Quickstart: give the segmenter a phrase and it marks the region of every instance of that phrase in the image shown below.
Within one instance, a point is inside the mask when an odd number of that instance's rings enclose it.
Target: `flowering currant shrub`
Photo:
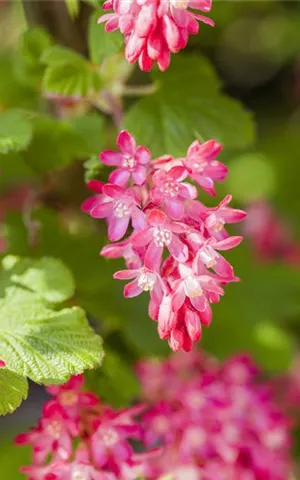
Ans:
[[[216,3],[212,14],[212,0],[62,0],[58,2],[0,2],[0,92],[0,416],[13,412],[29,397],[16,419],[7,418],[0,429],[1,480],[18,480],[20,475],[29,480],[297,480],[297,462],[300,386],[297,370],[300,330],[297,324],[300,309],[299,248],[291,232],[297,232],[300,136],[295,125],[299,117],[292,87],[282,96],[282,86],[291,84],[296,58],[300,13],[295,5],[276,4],[271,10],[251,1],[246,10],[230,2]],[[269,111],[261,113],[270,96],[282,121],[268,125]],[[294,224],[291,229],[274,213],[279,211]],[[213,328],[203,334],[214,318]],[[196,348],[204,335],[200,353]],[[31,460],[26,460],[26,450],[31,452]],[[258,118],[258,139],[254,119]]]
[[[52,397],[44,406],[38,425],[27,433],[19,435],[16,440],[17,444],[30,444],[33,450],[32,465],[21,468],[30,480],[132,480],[143,477],[152,480],[167,478],[171,480],[214,480],[218,479],[243,480],[287,480],[290,469],[289,449],[291,444],[290,421],[274,402],[269,385],[258,380],[258,369],[247,356],[233,357],[220,366],[217,361],[196,352],[192,352],[187,356],[181,353],[163,362],[147,360],[139,363],[137,370],[141,380],[143,403],[127,409],[118,411],[103,404],[95,394],[82,390],[83,380],[81,376],[73,377],[65,386],[47,388]],[[132,444],[133,439],[140,453],[135,453]]]
[[[210,195],[215,195],[215,182],[223,181],[227,174],[227,167],[216,159],[222,147],[215,139],[204,142],[194,141],[183,158],[174,158],[168,155],[152,160],[150,151],[143,146],[137,146],[134,138],[128,131],[122,131],[117,137],[118,151],[106,150],[100,153],[100,161],[106,165],[114,167],[109,177],[109,183],[105,184],[91,180],[87,186],[97,194],[83,202],[82,209],[94,218],[106,218],[108,226],[108,238],[112,243],[102,248],[101,255],[110,258],[124,257],[127,269],[114,273],[114,279],[131,280],[124,288],[124,297],[129,298],[135,297],[145,291],[150,292],[149,317],[158,323],[159,338],[167,339],[171,348],[175,351],[181,350],[190,351],[193,344],[201,338],[203,325],[208,327],[212,319],[211,304],[219,302],[227,284],[238,280],[231,265],[220,253],[236,247],[243,237],[228,235],[225,225],[242,221],[246,212],[229,207],[231,196],[226,196],[217,207],[209,208],[197,199],[200,188]]]

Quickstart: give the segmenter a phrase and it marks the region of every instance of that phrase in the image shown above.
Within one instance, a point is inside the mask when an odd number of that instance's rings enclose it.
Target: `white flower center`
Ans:
[[[211,268],[215,266],[217,262],[216,259],[218,256],[217,252],[214,251],[212,247],[208,246],[206,246],[200,251],[199,256],[201,260],[207,268]]]
[[[179,191],[179,185],[175,182],[170,181],[166,181],[163,187],[161,187],[161,192],[166,195],[172,197],[174,197],[178,195]]]
[[[56,439],[59,439],[61,435],[62,427],[60,421],[56,420],[52,420],[52,422],[48,424],[48,425],[46,428],[47,433]]]
[[[190,298],[192,298],[203,295],[203,291],[199,282],[196,278],[192,277],[189,277],[184,280],[184,286],[185,294]]]
[[[119,436],[115,429],[107,429],[102,433],[101,438],[102,443],[107,447],[110,447],[116,444],[119,440]]]
[[[128,216],[130,213],[130,211],[128,207],[125,203],[121,202],[118,202],[115,207],[114,210],[114,214],[119,218],[123,218],[124,216]]]
[[[191,0],[170,0],[171,5],[176,8],[183,9],[184,9],[188,8],[190,1]]]
[[[138,283],[139,287],[143,289],[145,291],[152,291],[156,280],[156,276],[154,274],[150,273],[144,273],[140,275],[138,279]]]
[[[133,157],[125,155],[123,158],[122,165],[122,166],[126,168],[133,169],[135,167],[136,163],[135,159]]]
[[[155,229],[154,234],[154,240],[156,245],[162,247],[170,245],[172,238],[172,232],[169,230],[167,230],[159,227]]]
[[[194,164],[193,165],[193,170],[197,173],[202,173],[208,165],[208,162],[203,159],[199,158],[201,159],[196,160]]]
[[[87,474],[85,467],[83,471],[83,467],[77,466],[73,469],[72,473],[71,480],[88,480],[88,472]]]

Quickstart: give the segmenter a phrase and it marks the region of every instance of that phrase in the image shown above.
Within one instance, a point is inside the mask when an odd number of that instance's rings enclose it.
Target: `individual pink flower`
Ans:
[[[179,237],[179,235],[185,233],[186,229],[184,224],[176,222],[170,222],[165,213],[157,209],[152,209],[147,217],[148,227],[135,234],[132,239],[133,246],[137,248],[140,247],[148,246],[145,255],[145,266],[151,266],[155,269],[160,267],[164,248],[167,248],[176,261],[181,262],[185,262],[188,258],[188,248]]]
[[[117,166],[118,168],[111,173],[109,177],[109,182],[122,186],[126,186],[131,177],[135,185],[142,185],[146,182],[147,176],[147,170],[146,165],[151,161],[151,155],[148,149],[143,146],[136,146],[135,138],[128,132],[123,130],[118,134],[117,142],[120,152],[108,150],[101,152],[99,157],[102,163],[109,166]]]
[[[124,0],[107,0],[103,5],[104,10],[111,10],[115,11],[100,17],[99,23],[106,22],[106,31],[110,32],[118,29],[124,34],[126,46],[125,56],[129,63],[138,62],[141,69],[149,72],[156,61],[161,71],[166,70],[170,63],[171,53],[176,53],[185,48],[188,42],[189,35],[197,34],[199,29],[198,20],[213,26],[214,24],[210,19],[189,9],[190,7],[204,12],[209,12],[211,8],[211,0],[145,0],[141,1],[135,0],[130,1]]]
[[[21,445],[25,445],[32,444],[33,448],[33,455],[34,463],[38,465],[43,464],[49,454],[52,453],[55,461],[63,460],[64,461],[70,459],[72,452],[72,437],[78,430],[73,422],[70,422],[63,408],[56,404],[55,405],[45,404],[43,412],[43,416],[36,428],[34,428],[27,433],[21,434],[16,438],[16,444]]]
[[[140,295],[144,291],[149,291],[151,295],[155,295],[157,301],[161,301],[163,293],[164,288],[165,288],[162,280],[157,272],[149,269],[145,267],[142,267],[138,269],[123,270],[117,272],[113,275],[115,279],[124,280],[128,280],[135,279],[124,287],[124,298],[131,298]]]
[[[167,172],[160,170],[156,171],[152,179],[154,187],[151,192],[151,199],[155,204],[164,206],[166,210],[167,215],[175,220],[181,220],[185,213],[184,201],[187,199],[193,199],[197,197],[198,193],[196,188],[188,182],[183,182],[189,174],[184,167],[174,167]]]
[[[205,226],[210,234],[217,238],[221,238],[228,235],[227,232],[224,236],[224,226],[227,224],[232,224],[240,222],[247,216],[246,212],[238,209],[234,209],[227,206],[232,200],[232,195],[227,195],[220,203],[217,207],[208,209],[204,212]]]
[[[106,218],[108,222],[108,237],[110,241],[118,241],[124,236],[128,228],[131,219],[133,227],[137,230],[141,230],[147,225],[144,213],[140,209],[138,199],[132,190],[126,190],[117,185],[111,184],[107,184],[103,186],[103,193],[91,207],[89,213],[94,218]]]
[[[100,253],[103,256],[109,258],[125,258],[126,266],[130,269],[139,269],[142,265],[142,255],[140,254],[144,249],[133,249],[131,238],[129,238],[121,242],[107,245],[103,247]]]
[[[186,167],[192,179],[196,181],[202,189],[211,195],[215,195],[214,181],[221,182],[226,178],[228,171],[227,167],[216,159],[222,148],[220,144],[215,140],[210,140],[201,144],[197,139],[191,145],[188,150],[186,158],[183,161],[184,166]]]

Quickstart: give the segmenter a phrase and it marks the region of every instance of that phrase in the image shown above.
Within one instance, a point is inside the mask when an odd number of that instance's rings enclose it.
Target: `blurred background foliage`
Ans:
[[[147,317],[147,295],[125,301],[122,296],[122,285],[112,280],[112,275],[123,263],[100,258],[99,251],[106,242],[105,225],[100,221],[93,221],[80,212],[80,204],[88,194],[84,181],[93,178],[106,179],[107,171],[96,161],[100,148],[114,147],[117,127],[126,127],[157,156],[167,153],[182,156],[193,139],[215,137],[225,145],[221,158],[229,167],[228,181],[218,187],[218,201],[228,192],[234,195],[234,205],[245,209],[255,201],[265,199],[289,228],[295,245],[300,244],[300,196],[299,191],[300,155],[300,3],[291,1],[215,1],[211,15],[217,24],[214,29],[202,24],[199,36],[193,37],[186,50],[173,58],[171,68],[165,73],[142,74],[137,68],[127,65],[122,53],[123,41],[117,33],[104,34],[103,26],[96,23],[101,11],[101,2],[71,0],[56,2],[8,2],[0,0],[0,216],[3,253],[32,256],[48,255],[60,258],[73,271],[77,288],[74,300],[88,312],[92,326],[103,335],[106,354],[102,369],[87,374],[88,384],[106,400],[117,406],[129,404],[139,393],[132,366],[141,355],[167,355],[170,348],[158,338],[155,324]],[[229,255],[241,282],[228,287],[227,295],[214,309],[214,318],[210,329],[203,332],[202,347],[220,358],[241,351],[249,351],[269,375],[287,371],[291,367],[299,349],[300,329],[300,259],[288,263],[276,255],[269,261],[257,257],[250,239],[246,238],[242,246]],[[3,478],[18,479],[17,465],[25,462],[26,451],[13,449],[9,444],[15,432],[27,427],[38,416],[40,392],[33,385],[30,399],[15,415],[2,421],[2,438],[6,443],[0,450],[0,464]]]

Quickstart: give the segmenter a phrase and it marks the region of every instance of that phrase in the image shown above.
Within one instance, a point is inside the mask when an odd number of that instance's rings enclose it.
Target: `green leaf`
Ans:
[[[175,156],[180,156],[185,154],[189,145],[195,138],[197,131],[204,139],[215,138],[229,148],[242,148],[251,144],[254,139],[254,125],[250,114],[244,110],[240,103],[218,92],[218,82],[212,68],[208,66],[207,61],[199,57],[186,55],[178,61],[176,56],[168,72],[167,81],[162,74],[155,74],[155,79],[158,85],[158,91],[154,94],[135,103],[125,116],[124,124],[126,129],[136,136],[139,143],[150,147],[154,156],[161,155],[168,152]],[[182,87],[183,83],[186,87]]]
[[[104,134],[104,118],[97,113],[90,113],[80,117],[76,117],[68,121],[73,129],[76,134],[86,143],[86,147],[85,151],[91,154],[98,154],[103,146],[104,142],[103,140]]]
[[[10,281],[15,284],[21,286],[39,294],[42,298],[51,303],[59,303],[67,300],[74,295],[75,289],[75,284],[71,273],[61,260],[49,257],[45,257],[36,260],[17,257],[9,255],[4,258],[2,263],[5,271],[10,277]]]
[[[5,154],[12,151],[19,151],[23,150],[27,147],[30,142],[32,135],[32,128],[31,123],[23,112],[18,110],[7,110],[9,111],[0,112],[0,154]]]
[[[27,379],[5,368],[2,369],[0,369],[0,415],[5,415],[8,413],[12,413],[15,409],[19,407],[23,400],[27,399],[28,389],[28,384]]]
[[[54,45],[45,50],[41,58],[42,63],[47,64],[45,65],[50,66],[63,65],[69,63],[76,63],[84,67],[88,63],[84,57],[72,50],[58,45]]]
[[[97,65],[101,63],[105,58],[109,56],[119,52],[123,47],[124,43],[123,35],[118,31],[113,32],[109,33],[105,32],[105,28],[104,24],[98,24],[98,20],[103,14],[103,10],[97,10],[91,15],[90,19],[88,37],[89,45],[90,57],[93,63]]]
[[[42,60],[47,66],[43,79],[43,88],[44,92],[68,97],[77,96],[85,96],[99,90],[101,86],[101,79],[98,71],[93,68],[82,56],[66,48],[55,46],[45,51]]]
[[[52,40],[49,34],[43,29],[39,27],[35,27],[30,29],[23,34],[21,38],[20,47],[21,54],[25,58],[27,62],[36,63],[40,63],[42,54],[46,49],[50,47]]]
[[[103,163],[102,165],[99,161],[98,155],[94,155],[88,160],[84,163],[85,173],[85,181],[87,182],[91,180],[98,179],[100,175],[103,168]]]
[[[69,14],[72,19],[76,19],[78,17],[80,9],[80,4],[79,0],[65,0]]]
[[[20,375],[27,376],[35,382],[50,384],[62,383],[68,379],[70,375],[81,373],[84,369],[93,368],[101,364],[103,356],[102,346],[100,337],[96,336],[89,326],[83,310],[76,307],[55,311],[47,307],[39,295],[19,288],[11,287],[6,290],[6,297],[0,300],[0,346],[1,356],[6,363],[7,368]]]
[[[17,425],[17,429],[13,428],[16,432],[11,432],[12,426],[8,432],[5,428],[5,438],[2,438],[2,442],[6,442],[0,444],[0,452],[1,474],[4,479],[15,480],[24,480],[24,475],[19,470],[21,466],[28,465],[31,463],[31,450],[30,446],[23,446],[18,448],[14,445],[13,440],[14,440],[13,433],[17,434],[24,429],[29,428],[29,425],[23,425],[23,421],[20,426],[20,421],[18,418]]]
[[[3,189],[6,187],[9,187],[13,184],[17,182],[21,182],[23,183],[36,177],[36,173],[34,169],[26,163],[26,161],[21,153],[10,152],[12,153],[0,155],[0,168],[1,172],[0,177],[0,188]]]
[[[86,132],[80,136],[77,128],[73,128],[72,123],[70,122],[59,121],[51,117],[37,115],[33,120],[34,133],[32,141],[26,152],[24,152],[24,159],[27,165],[41,174],[45,172],[57,169],[67,165],[71,162],[78,158],[87,157],[95,152],[89,143],[88,145]],[[99,129],[101,124],[99,120],[98,123]]]

